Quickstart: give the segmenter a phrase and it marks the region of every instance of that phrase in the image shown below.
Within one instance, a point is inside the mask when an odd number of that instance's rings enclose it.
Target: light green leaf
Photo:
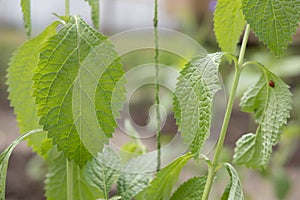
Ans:
[[[26,133],[20,136],[9,146],[0,154],[0,200],[5,200],[5,193],[6,181],[6,177],[8,165],[9,159],[14,148],[23,140],[27,137],[31,135],[35,134],[42,131],[41,129],[37,129]]]
[[[114,153],[111,149],[107,147],[108,148],[104,148],[103,152],[99,154],[99,156],[91,161],[87,163],[85,176],[90,184],[91,185],[93,185],[101,190],[104,195],[104,196],[107,200],[109,193],[110,189],[112,185],[112,184],[116,182],[121,172],[121,161],[117,154]]]
[[[21,6],[23,14],[23,19],[26,32],[28,38],[32,37],[31,36],[31,30],[32,32],[31,23],[31,9],[30,0],[21,0]]]
[[[56,29],[60,22],[54,22],[49,26],[39,35],[23,44],[13,55],[10,62],[7,72],[7,81],[10,103],[14,110],[20,131],[21,134],[37,128],[41,128],[39,124],[39,118],[37,115],[37,111],[35,103],[35,99],[32,97],[33,91],[33,83],[32,79],[33,75],[33,71],[37,68],[39,57],[40,49],[47,39],[55,34],[56,34]],[[45,132],[43,132],[36,134],[32,135],[27,138],[30,146],[36,151],[43,156],[42,147],[46,152],[51,146],[51,145],[46,148],[42,145],[49,140]]]
[[[226,188],[222,196],[221,200],[242,200],[244,199],[243,194],[241,182],[240,182],[238,174],[233,166],[228,163],[224,163],[225,166],[230,176],[230,182]]]
[[[121,197],[122,195],[122,200],[131,200],[136,195],[149,185],[150,179],[153,172],[155,171],[156,167],[156,154],[147,153],[149,154],[144,154],[138,157],[131,159],[122,170],[121,176],[119,178],[117,182],[117,187],[118,193]]]
[[[246,20],[251,26],[258,38],[266,44],[272,53],[278,57],[282,54],[287,47],[288,43],[292,41],[292,37],[296,32],[298,26],[300,15],[300,2],[296,0],[242,0],[242,9]]]
[[[243,111],[247,112],[251,112],[254,114],[255,120],[259,125],[255,135],[251,133],[244,136],[237,141],[234,157],[234,162],[238,164],[244,164],[256,168],[265,168],[269,162],[270,156],[271,158],[272,147],[277,144],[283,129],[290,115],[292,99],[291,98],[292,95],[289,90],[289,86],[284,83],[279,77],[269,71],[261,65],[263,74],[257,84],[249,88],[241,99],[241,106]]]
[[[91,13],[91,15],[94,27],[97,29],[99,29],[99,0],[86,0],[84,1],[88,1],[89,4],[92,10]]]
[[[167,166],[162,169],[156,174],[156,178],[151,181],[150,185],[141,192],[138,199],[145,200],[169,200],[171,192],[178,179],[180,173],[182,169],[186,164],[193,156],[193,154],[189,153],[178,158],[171,163]]]
[[[58,151],[63,151],[65,156],[69,159],[82,166],[100,151],[111,136],[116,126],[115,117],[116,111],[120,106],[124,94],[115,94],[124,91],[121,77],[124,73],[117,54],[106,37],[97,32],[79,17],[71,17],[70,21],[54,36],[49,39],[46,46],[42,50],[38,67],[34,76],[34,94],[38,108],[38,113],[41,117],[40,122],[48,132],[48,136],[53,139],[53,143],[58,145]],[[114,97],[115,102],[111,103]]]
[[[67,199],[67,187],[66,160],[62,153],[59,153],[53,150],[50,155],[51,160],[48,160],[48,171],[45,182],[46,186],[45,187],[47,200]],[[84,171],[85,171],[85,167],[81,168],[74,164],[72,164],[73,169],[73,186],[72,184],[74,195],[73,193],[74,200],[94,200],[104,197],[100,190],[95,187],[87,182]]]
[[[216,9],[214,15],[214,30],[216,37],[217,40],[223,52],[225,52],[236,53],[236,49],[237,43],[238,43],[246,22],[245,21],[244,16],[241,9],[241,0],[218,0],[217,2]]]
[[[180,186],[175,192],[170,200],[201,200],[204,190],[207,178],[207,176],[203,176],[201,177],[195,177],[190,179],[181,185]]]
[[[218,69],[223,53],[215,53],[201,56],[194,59],[181,71],[181,75],[179,76],[174,99],[174,109],[176,120],[184,140],[190,147],[193,154],[198,157],[205,141],[209,135],[210,130],[211,118],[212,117],[211,112],[213,98],[216,92],[221,88],[219,83],[218,74]]]

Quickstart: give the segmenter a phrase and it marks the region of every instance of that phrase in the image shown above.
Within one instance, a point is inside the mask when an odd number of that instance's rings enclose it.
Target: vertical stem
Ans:
[[[217,167],[219,163],[219,161],[225,138],[232,111],[237,89],[243,62],[247,43],[249,35],[250,30],[250,26],[251,25],[247,24],[243,39],[243,40],[240,52],[238,63],[235,63],[235,72],[234,81],[231,90],[226,110],[222,127],[220,132],[220,136],[217,145],[212,164],[209,167],[208,176],[202,198],[202,200],[208,200],[209,195],[216,172]]]
[[[69,16],[70,14],[70,0],[65,0],[65,16]]]
[[[73,197],[73,167],[72,162],[71,162],[66,159],[66,163],[67,175],[67,200],[71,200],[75,199]]]
[[[158,29],[157,31],[158,23],[158,0],[154,0],[154,17],[153,22],[154,30],[155,50],[155,94],[156,114],[157,128],[156,133],[157,147],[157,171],[159,171],[161,166],[161,132],[160,130],[161,126],[160,109],[159,104],[160,106],[159,93],[159,85],[158,81],[159,73],[159,65],[158,67],[159,61],[159,54],[158,35]]]

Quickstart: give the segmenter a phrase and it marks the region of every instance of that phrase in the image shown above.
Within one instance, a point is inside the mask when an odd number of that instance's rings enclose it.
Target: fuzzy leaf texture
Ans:
[[[249,88],[245,93],[241,100],[240,104],[243,111],[253,113],[258,126],[256,134],[249,133],[240,138],[237,142],[234,157],[234,162],[238,164],[244,164],[249,167],[250,166],[254,168],[265,168],[268,164],[271,156],[272,148],[277,143],[290,115],[292,99],[292,95],[289,90],[289,86],[284,83],[280,78],[263,67],[262,68],[263,73],[257,84]]]
[[[244,199],[241,182],[240,182],[238,174],[234,167],[228,163],[226,163],[224,164],[230,176],[230,182],[226,188],[222,196],[221,200],[242,200]]]
[[[193,156],[193,154],[189,153],[178,158],[171,163],[167,166],[162,169],[156,174],[156,178],[153,179],[148,187],[143,190],[139,195],[137,199],[140,200],[169,200],[171,192],[178,179],[179,176],[182,169],[186,164]]]
[[[156,154],[150,153],[146,154],[144,154],[135,158],[131,159],[122,170],[121,174],[117,182],[117,189],[118,193],[122,198],[122,200],[130,200],[133,198],[140,192],[149,185],[150,180],[152,175],[152,172],[156,170]]]
[[[10,157],[15,147],[22,141],[27,137],[35,134],[42,131],[41,129],[37,129],[26,133],[20,136],[9,146],[0,154],[0,200],[5,200],[5,193],[6,181],[6,177],[9,160]]]
[[[34,94],[38,108],[38,113],[41,117],[40,124],[44,126],[44,130],[48,131],[48,136],[53,139],[53,143],[57,145],[59,151],[63,151],[65,156],[81,166],[85,165],[87,161],[91,159],[92,155],[96,157],[111,136],[116,126],[115,117],[118,117],[116,110],[120,109],[120,104],[123,98],[124,85],[119,83],[124,72],[121,65],[117,54],[113,49],[113,47],[106,37],[97,32],[79,17],[73,16],[70,20],[56,35],[50,38],[45,46],[41,51],[40,60],[38,67],[34,75]]]
[[[21,6],[23,15],[23,19],[26,32],[28,38],[32,37],[31,36],[32,29],[31,24],[31,9],[30,4],[31,4],[30,0],[21,0],[20,3],[21,1]]]
[[[91,12],[91,16],[93,23],[94,27],[97,29],[99,29],[99,0],[84,0],[88,2],[90,6],[92,11]]]
[[[292,41],[292,37],[296,32],[298,25],[300,17],[300,0],[242,0],[242,9],[245,16],[246,21],[251,25],[251,27],[260,40],[264,42],[273,54],[278,57],[284,52],[287,47],[288,43]]]
[[[55,22],[49,26],[39,35],[23,44],[13,55],[10,61],[9,66],[7,72],[7,82],[9,95],[8,98],[10,101],[10,105],[13,107],[21,134],[37,128],[41,128],[39,124],[39,120],[35,103],[35,99],[32,97],[33,93],[33,83],[32,79],[34,71],[37,67],[39,59],[39,51],[48,38],[56,34],[56,29],[60,22]],[[43,154],[42,149],[45,149],[45,145],[49,139],[48,140],[45,132],[41,132],[27,137],[29,145],[32,146],[35,151],[42,155]],[[46,148],[47,149],[51,147],[51,145]]]
[[[56,151],[50,151],[50,158],[52,158],[48,160],[48,172],[46,176],[45,185],[46,194],[47,200],[67,199],[67,184],[69,184],[67,181],[67,177],[66,160],[64,156]],[[73,176],[72,186],[73,188],[73,200],[95,200],[99,198],[103,198],[104,197],[100,190],[94,186],[89,184],[86,178],[85,173],[85,167],[81,168],[74,164],[72,164]]]
[[[93,185],[101,190],[104,195],[105,198],[108,199],[110,190],[112,184],[116,182],[121,172],[121,161],[117,154],[116,154],[109,148],[104,148],[103,152],[99,154],[99,156],[91,161],[92,162],[87,163],[86,170],[86,177],[91,186],[92,185]]]
[[[207,178],[207,176],[202,176],[204,177],[196,177],[192,178],[185,182],[177,189],[173,195],[170,200],[202,200],[202,198],[206,182]]]
[[[216,92],[221,88],[220,85],[218,75],[218,69],[223,53],[214,53],[201,56],[194,59],[189,63],[186,66],[180,73],[179,80],[176,87],[174,101],[174,107],[175,117],[185,143],[189,145],[193,154],[197,157],[199,156],[204,143],[209,135],[212,114],[211,113],[213,98]]]
[[[241,0],[218,0],[217,2],[216,9],[214,15],[214,30],[218,43],[224,53],[225,52],[236,53],[236,48],[243,30],[246,22],[245,21],[244,16],[241,9]]]

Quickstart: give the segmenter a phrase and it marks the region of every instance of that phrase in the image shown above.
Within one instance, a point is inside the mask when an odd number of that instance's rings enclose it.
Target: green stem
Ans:
[[[65,16],[68,16],[66,17],[70,16],[70,0],[65,0]]]
[[[159,104],[160,106],[159,91],[159,85],[158,81],[159,75],[159,65],[158,67],[159,61],[159,54],[158,35],[158,29],[157,31],[158,25],[158,4],[157,0],[154,0],[154,17],[153,21],[154,29],[155,51],[155,94],[156,114],[157,128],[156,133],[157,147],[157,171],[159,171],[161,167],[161,132],[160,130],[161,126],[160,109]]]
[[[71,200],[75,199],[73,197],[73,167],[72,162],[69,162],[66,158],[67,177],[67,200]]]
[[[246,27],[240,52],[238,63],[235,63],[235,72],[234,81],[231,90],[224,119],[222,127],[220,132],[220,136],[217,145],[212,164],[209,167],[208,176],[202,198],[202,200],[208,200],[209,194],[212,186],[213,180],[217,171],[217,168],[219,164],[219,161],[223,147],[224,142],[228,127],[234,103],[234,101],[236,94],[241,71],[244,59],[245,52],[249,35],[250,30],[250,26],[248,24]]]

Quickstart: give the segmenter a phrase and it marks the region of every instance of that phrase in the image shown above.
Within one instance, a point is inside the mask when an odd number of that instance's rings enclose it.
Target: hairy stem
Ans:
[[[153,21],[154,29],[155,51],[155,94],[156,114],[157,128],[156,133],[157,147],[157,171],[159,171],[161,167],[161,133],[160,129],[161,125],[160,110],[159,104],[160,106],[159,91],[159,85],[158,81],[159,73],[159,65],[158,67],[159,61],[159,54],[158,35],[158,29],[157,31],[158,23],[158,4],[157,0],[154,0],[154,17]]]
[[[228,127],[232,111],[237,89],[241,71],[244,60],[244,57],[248,39],[250,30],[250,26],[247,24],[243,39],[243,40],[240,52],[238,63],[235,63],[235,73],[234,80],[227,105],[226,112],[224,118],[223,124],[220,132],[220,136],[217,145],[212,164],[209,167],[208,176],[202,198],[202,200],[208,200],[209,194],[212,186],[213,180],[217,171],[217,169],[219,162],[220,157]]]
[[[65,16],[69,16],[70,14],[70,0],[65,0]]]
[[[73,197],[73,167],[72,162],[71,162],[66,159],[67,176],[67,200],[71,200],[75,199]]]

